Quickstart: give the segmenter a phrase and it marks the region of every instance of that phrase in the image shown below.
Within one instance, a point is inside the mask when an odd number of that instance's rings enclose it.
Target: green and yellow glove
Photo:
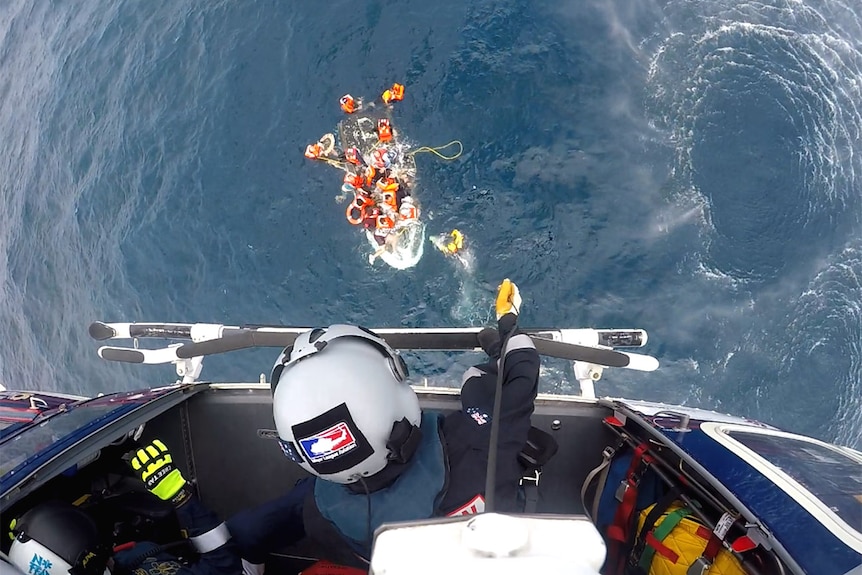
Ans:
[[[522,299],[519,293],[518,287],[510,280],[507,278],[499,285],[496,301],[496,316],[498,321],[506,314],[511,313],[518,315],[522,303]]]
[[[191,495],[191,491],[186,488],[187,483],[180,470],[174,467],[171,455],[166,446],[160,440],[156,439],[150,444],[132,453],[129,464],[134,472],[144,483],[147,489],[162,500],[169,501],[176,506],[183,505]]]

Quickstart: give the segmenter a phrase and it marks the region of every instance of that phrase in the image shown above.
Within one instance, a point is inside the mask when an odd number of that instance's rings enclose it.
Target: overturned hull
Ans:
[[[425,224],[417,219],[417,221],[393,233],[398,235],[392,247],[384,250],[378,257],[390,266],[396,269],[407,269],[416,265],[424,254]],[[374,251],[379,247],[372,232],[366,231],[366,238]]]

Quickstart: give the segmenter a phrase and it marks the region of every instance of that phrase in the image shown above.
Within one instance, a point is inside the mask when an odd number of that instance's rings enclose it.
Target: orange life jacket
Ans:
[[[385,104],[389,104],[393,101],[399,101],[403,99],[404,91],[404,86],[397,83],[394,83],[392,87],[384,91],[382,95],[382,98]]]
[[[376,221],[376,226],[378,230],[392,230],[395,226],[395,222],[390,216],[386,215],[378,215]]]
[[[393,135],[391,126],[389,120],[384,118],[378,120],[377,128],[379,141],[383,143],[386,143],[392,140]]]
[[[347,172],[344,177],[344,183],[352,186],[358,189],[363,187],[365,183],[365,178],[359,174],[355,174],[351,172]]]
[[[366,187],[370,189],[373,185],[375,180],[376,173],[377,173],[374,167],[368,166],[365,171],[365,178],[363,183]]]
[[[396,194],[393,192],[384,192],[383,195],[383,203],[390,206],[393,210],[397,210],[397,203]]]
[[[399,218],[407,220],[414,219],[418,218],[418,212],[416,207],[412,206],[402,205],[402,206],[399,212]]]
[[[341,108],[345,113],[350,114],[354,113],[356,110],[356,103],[354,99],[350,94],[345,94],[340,100],[340,104]]]
[[[377,190],[382,193],[386,193],[390,192],[394,194],[398,191],[399,187],[397,180],[390,178],[382,178],[376,182],[376,186]]]
[[[306,149],[305,153],[305,157],[311,159],[319,159],[321,155],[322,151],[322,147],[318,142],[313,144],[309,144]]]
[[[345,150],[345,155],[346,161],[350,163],[358,166],[363,163],[359,152],[354,146]]]
[[[372,164],[376,169],[383,170],[387,169],[391,164],[391,156],[389,152],[386,148],[379,148],[372,153]]]

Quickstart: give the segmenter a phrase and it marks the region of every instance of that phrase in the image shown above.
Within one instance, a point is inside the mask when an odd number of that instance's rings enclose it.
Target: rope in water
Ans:
[[[423,146],[411,151],[406,155],[414,156],[413,155],[424,152],[432,153],[444,160],[450,161],[458,158],[463,152],[463,144],[458,140],[454,140],[444,145],[436,147],[431,147]],[[453,155],[449,156],[442,154],[441,151],[454,145],[458,145],[458,152]]]

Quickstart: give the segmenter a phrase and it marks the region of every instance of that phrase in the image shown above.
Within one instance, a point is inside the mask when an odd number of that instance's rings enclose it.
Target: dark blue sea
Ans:
[[[86,328],[92,320],[302,324],[357,322],[371,326],[460,326],[488,324],[496,285],[505,276],[519,283],[524,299],[521,325],[540,327],[639,327],[649,331],[648,351],[662,362],[654,374],[607,369],[596,393],[695,405],[752,418],[860,448],[862,441],[862,5],[842,0],[777,0],[765,3],[734,0],[555,0],[307,2],[174,0],[170,2],[5,0],[0,7],[0,379],[6,387],[92,394],[174,381],[172,368],[112,364],[99,360]],[[453,162],[419,154],[417,194],[431,235],[457,227],[465,233],[475,264],[469,271],[427,246],[419,265],[404,271],[367,263],[368,246],[336,201],[342,174],[303,157],[303,150],[342,118],[337,99],[346,92],[372,100],[395,81],[406,85],[406,97],[392,111],[395,128],[416,147],[462,140],[465,153]],[[253,350],[206,359],[203,378],[253,381],[270,370],[278,350]],[[453,383],[472,356],[409,355],[414,374]],[[550,361],[543,371],[543,391],[574,392],[577,385],[565,363]]]

